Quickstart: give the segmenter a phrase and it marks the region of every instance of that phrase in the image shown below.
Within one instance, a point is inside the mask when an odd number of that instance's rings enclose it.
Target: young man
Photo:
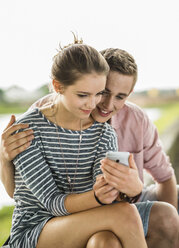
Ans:
[[[133,104],[126,102],[127,98],[132,91],[137,80],[137,66],[132,56],[123,50],[117,49],[107,49],[101,52],[107,61],[110,67],[110,72],[107,79],[106,90],[101,101],[92,115],[95,120],[102,122],[111,120],[111,124],[117,131],[119,151],[127,151],[133,154],[137,167],[129,168],[117,163],[113,162],[107,164],[104,159],[101,166],[106,182],[112,186],[130,197],[137,195],[140,191],[143,183],[143,169],[145,169],[152,175],[157,183],[151,188],[144,189],[139,201],[154,200],[168,202],[175,207],[165,203],[159,202],[152,207],[149,224],[149,228],[147,238],[148,247],[160,247],[164,248],[175,247],[178,237],[178,217],[175,208],[177,208],[177,198],[176,181],[173,169],[170,164],[166,155],[162,149],[156,129],[145,113],[140,108]],[[13,193],[13,180],[8,180],[11,174],[13,178],[13,166],[7,166],[14,157],[28,146],[31,139],[33,139],[33,135],[30,130],[17,135],[11,135],[15,129],[23,128],[23,124],[18,126],[10,127],[14,121],[13,116],[7,128],[2,137],[1,155],[5,158],[1,164],[2,173],[2,180],[6,186],[7,190],[12,197]],[[33,107],[40,106],[50,102],[54,95],[49,95],[36,103]],[[99,192],[98,197],[102,203],[103,193],[99,188]],[[99,185],[103,179],[98,178]]]
[[[100,122],[108,121],[111,117],[111,124],[116,131],[118,138],[118,143],[119,151],[127,151],[133,154],[139,173],[139,178],[138,175],[128,175],[129,169],[115,164],[114,168],[110,168],[103,163],[103,172],[111,185],[118,188],[118,190],[130,195],[134,193],[132,192],[137,188],[136,183],[139,179],[143,181],[143,169],[146,169],[153,177],[156,183],[154,187],[145,189],[141,198],[140,201],[151,200],[156,200],[168,202],[177,208],[177,195],[176,180],[173,169],[168,158],[164,152],[161,145],[156,128],[141,109],[134,104],[126,103],[126,100],[134,88],[137,78],[137,66],[131,55],[124,51],[119,49],[107,49],[102,52],[110,67],[110,71],[106,85],[106,94],[104,95],[102,100],[93,112],[93,118]]]

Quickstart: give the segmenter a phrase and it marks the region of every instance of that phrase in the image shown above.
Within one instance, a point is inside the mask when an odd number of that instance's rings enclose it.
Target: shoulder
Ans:
[[[130,102],[126,102],[122,109],[117,112],[112,118],[112,125],[114,128],[118,128],[123,122],[126,126],[127,124],[131,125],[135,125],[133,124],[140,125],[149,125],[151,122],[148,117],[144,110],[135,104],[134,104]]]
[[[36,108],[32,110],[29,110],[21,115],[17,120],[17,123],[22,123],[23,122],[24,123],[28,121],[30,119],[34,117],[35,117],[39,116],[39,112],[37,108]]]
[[[107,122],[103,123],[95,122],[96,130],[100,130],[101,136],[103,138],[111,139],[112,138],[116,137],[116,133],[113,127],[109,124]]]
[[[123,108],[123,111],[127,112],[129,115],[137,117],[141,119],[144,119],[142,118],[146,117],[148,118],[147,114],[145,112],[142,108],[135,104],[130,102],[126,102]]]
[[[98,152],[101,149],[105,149],[106,151],[111,150],[116,150],[116,152],[118,147],[117,142],[117,136],[115,131],[112,126],[105,122],[106,123],[103,123],[95,122],[96,130],[99,130],[98,137],[98,143],[97,148],[98,146]]]
[[[103,123],[95,121],[94,126],[96,129],[100,129],[105,132],[105,131],[108,132],[114,132],[114,130],[112,126],[106,122]]]
[[[31,125],[32,126],[36,126],[40,125],[39,126],[45,121],[44,117],[41,112],[40,112],[38,108],[34,108],[36,109],[30,110],[28,111],[23,114],[18,118],[16,123],[18,124],[19,123],[28,123],[30,128]]]

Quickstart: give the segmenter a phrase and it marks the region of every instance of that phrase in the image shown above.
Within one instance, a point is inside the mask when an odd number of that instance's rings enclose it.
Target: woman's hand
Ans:
[[[129,159],[129,167],[108,159],[106,158],[101,161],[101,169],[103,173],[105,181],[112,187],[119,191],[124,193],[130,197],[136,196],[137,195],[141,192],[143,188],[143,184],[139,177],[138,170],[134,161],[132,154],[130,154]]]
[[[99,175],[96,179],[96,181],[93,187],[94,192],[96,196],[99,200],[101,202],[104,204],[111,204],[118,196],[118,190],[114,189],[114,187],[110,186],[105,180],[103,175]]]
[[[33,130],[30,129],[25,131],[20,132],[16,134],[12,134],[16,131],[22,129],[28,128],[29,125],[27,124],[14,124],[15,120],[15,116],[13,115],[12,114],[10,121],[1,136],[0,158],[1,157],[2,157],[4,162],[7,162],[5,163],[12,161],[18,154],[27,149],[27,147],[29,147],[33,138],[34,138],[33,134]]]

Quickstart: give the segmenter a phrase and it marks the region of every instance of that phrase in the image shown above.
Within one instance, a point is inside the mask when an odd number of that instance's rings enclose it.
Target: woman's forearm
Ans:
[[[95,199],[94,194],[94,190],[93,192],[92,190],[87,192],[78,194],[71,194],[66,197],[65,202],[65,207],[69,213],[75,213],[83,211],[97,207],[101,206],[100,205]]]
[[[96,178],[96,182],[93,186],[93,190],[79,194],[71,194],[66,197],[65,202],[65,207],[69,213],[72,213],[79,212],[87,210],[98,207],[102,205],[107,205],[112,203],[116,199],[118,195],[118,191],[114,189],[109,185],[107,185],[102,175],[101,175]]]

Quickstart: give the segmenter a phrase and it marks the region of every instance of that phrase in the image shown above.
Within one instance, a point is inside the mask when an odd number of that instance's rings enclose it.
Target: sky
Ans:
[[[6,89],[13,85],[17,85],[28,90],[32,90],[42,86],[44,84],[50,82],[50,73],[52,62],[52,57],[56,54],[59,44],[63,46],[68,44],[73,41],[72,31],[78,34],[78,37],[83,39],[84,43],[88,44],[99,50],[111,47],[124,49],[133,55],[138,65],[139,73],[136,90],[142,90],[152,88],[168,89],[169,88],[179,88],[179,0],[173,0],[107,0],[4,0],[0,0],[0,88]]]

